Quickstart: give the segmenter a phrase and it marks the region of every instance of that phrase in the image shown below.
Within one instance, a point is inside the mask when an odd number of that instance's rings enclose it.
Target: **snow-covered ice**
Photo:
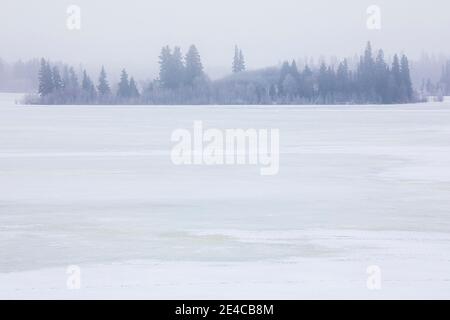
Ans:
[[[450,298],[450,104],[432,104],[392,106],[331,106],[199,107],[177,106],[163,107],[131,106],[15,106],[16,95],[0,94],[0,298],[263,298],[267,299],[330,298]],[[191,128],[195,119],[212,128],[280,128],[280,170],[277,176],[261,176],[256,166],[174,166],[170,160],[171,132],[178,128]],[[70,264],[81,267],[81,289],[68,290],[66,269]],[[368,290],[368,266],[378,266],[381,272],[381,290]]]

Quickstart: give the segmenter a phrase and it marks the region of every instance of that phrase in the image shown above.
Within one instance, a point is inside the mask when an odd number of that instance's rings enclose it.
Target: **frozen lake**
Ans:
[[[0,298],[340,298],[450,298],[450,105],[440,104],[431,105],[324,107],[198,107],[88,106],[43,107],[14,105],[15,95],[0,94]],[[194,120],[200,120],[209,128],[280,128],[280,170],[277,176],[261,176],[256,166],[176,166],[170,161],[171,133],[178,128],[192,128]],[[67,290],[65,269],[70,265],[81,266],[81,290]],[[368,290],[366,268],[376,265],[381,271],[381,290]]]

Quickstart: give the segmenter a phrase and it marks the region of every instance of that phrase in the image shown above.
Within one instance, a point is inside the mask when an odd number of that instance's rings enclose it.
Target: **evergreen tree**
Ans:
[[[371,43],[368,42],[365,50],[364,55],[361,60],[360,71],[360,79],[359,77],[360,84],[359,86],[361,90],[360,94],[360,98],[364,101],[368,102],[372,102],[376,99],[374,75],[374,62]]]
[[[399,59],[397,54],[395,54],[393,59],[392,68],[392,73],[395,79],[400,86],[401,83],[401,69]]]
[[[195,45],[191,45],[185,58],[186,68],[186,83],[189,85],[193,85],[196,78],[199,78],[203,76],[203,67],[199,53]]]
[[[375,90],[378,97],[378,102],[389,103],[389,94],[388,90],[389,76],[390,70],[384,59],[384,54],[383,50],[379,50],[376,59],[374,69],[374,74]]]
[[[314,87],[314,78],[313,73],[309,67],[310,66],[306,65],[302,73],[302,77],[303,81],[302,80],[301,88],[302,96],[304,96],[307,100],[311,101],[313,99],[315,90]]]
[[[285,94],[284,87],[284,82],[286,78],[291,72],[291,66],[290,66],[288,61],[285,61],[282,66],[280,72],[279,80],[278,81],[278,91],[280,95],[281,96],[283,96]]]
[[[135,81],[133,77],[130,78],[129,87],[129,94],[131,98],[137,98],[141,95],[140,94],[137,88]]]
[[[293,60],[290,67],[290,74],[294,80],[295,86],[295,90],[293,90],[294,92],[292,93],[293,97],[297,97],[300,92],[300,88],[301,76],[298,70],[297,65],[295,60]]]
[[[323,62],[320,67],[318,77],[318,93],[320,97],[324,100],[325,100],[329,92],[328,83],[328,69],[325,63]]]
[[[293,76],[296,81],[299,81],[300,75],[299,71],[298,70],[297,65],[295,60],[293,60],[290,67],[290,74]]]
[[[240,62],[239,49],[237,45],[235,47],[235,52],[233,60],[232,68],[232,72],[235,73],[237,73],[241,71],[240,66]]]
[[[73,68],[71,66],[70,68],[66,67],[65,66],[63,75],[64,91],[63,89],[64,95],[64,102],[67,103],[74,103],[78,100],[80,93],[80,89],[77,76]]]
[[[182,53],[180,47],[175,47],[171,58],[171,78],[172,88],[177,88],[181,87],[184,83],[185,75],[185,68],[184,66]]]
[[[125,69],[123,69],[121,73],[120,81],[118,85],[118,89],[117,94],[118,97],[124,99],[128,99],[130,96],[130,84],[128,79],[128,75]]]
[[[233,73],[238,73],[246,70],[246,68],[244,56],[242,50],[239,49],[238,46],[235,46],[235,51],[233,60],[232,69]]]
[[[373,69],[374,59],[373,61],[372,47],[370,42],[368,42],[365,50],[364,57],[364,65],[368,73],[369,72]]]
[[[272,102],[276,100],[277,96],[277,92],[276,88],[274,84],[271,84],[270,88],[269,89],[269,95]]]
[[[78,91],[79,89],[79,85],[78,78],[74,69],[72,66],[69,70],[69,77],[70,81],[69,81],[71,89],[74,91]]]
[[[95,99],[96,93],[95,87],[92,81],[85,70],[83,72],[82,86],[82,90],[84,95],[84,99],[88,101],[86,102],[91,102]]]
[[[241,72],[246,70],[246,66],[244,56],[242,50],[239,50],[239,71]]]
[[[69,70],[68,66],[64,66],[63,68],[62,77],[62,81],[64,90],[66,90],[69,85],[70,80],[69,75]]]
[[[86,70],[84,70],[83,73],[83,75],[81,87],[83,91],[89,91],[90,89],[91,82],[87,74]]]
[[[345,58],[344,61],[339,64],[336,75],[336,90],[339,96],[339,100],[342,101],[348,101],[350,97],[350,80],[347,60]]]
[[[41,64],[38,77],[39,79],[39,87],[38,91],[40,96],[42,97],[48,95],[53,92],[54,88],[52,73],[50,65],[45,59],[41,59]]]
[[[444,96],[445,95],[450,95],[450,61],[447,61],[445,65],[442,68],[442,72],[440,81],[440,85],[442,88]],[[431,83],[430,84],[428,87],[432,87]],[[430,78],[429,80],[428,78],[428,82],[431,82]]]
[[[161,49],[161,53],[159,57],[160,70],[159,73],[159,80],[163,88],[170,88],[171,86],[170,66],[171,60],[171,55],[172,57],[170,46],[166,46]]]
[[[54,66],[52,70],[52,76],[54,89],[55,91],[59,91],[63,89],[64,85],[59,70],[57,66]]]
[[[328,65],[327,72],[327,80],[328,94],[331,95],[331,100],[330,102],[334,101],[334,95],[337,87],[336,74],[333,67],[329,66]]]
[[[99,78],[98,87],[97,85],[98,92],[101,97],[104,97],[110,95],[111,91],[109,84],[107,80],[107,76],[104,68],[102,65],[102,67]]]
[[[408,58],[404,55],[402,55],[401,61],[401,65],[400,69],[402,86],[406,96],[403,100],[404,102],[408,102],[412,101],[413,97],[413,92],[412,83],[410,75],[410,72]]]
[[[180,47],[175,47],[172,54],[170,47],[166,46],[167,47],[163,47],[159,59],[160,67],[159,80],[163,88],[170,89],[176,89],[183,85],[185,77],[183,59]]]
[[[396,103],[401,102],[402,96],[402,80],[401,69],[399,59],[397,54],[394,56],[391,71],[391,75],[389,83],[390,102],[392,102]]]
[[[294,78],[292,74],[288,74],[285,78],[282,84],[283,92],[286,97],[289,100],[287,101],[292,101],[295,97],[297,93],[298,87],[296,79]]]

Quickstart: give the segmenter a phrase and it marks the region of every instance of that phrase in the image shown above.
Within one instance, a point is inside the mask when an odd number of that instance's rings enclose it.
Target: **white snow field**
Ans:
[[[203,107],[179,106],[15,106],[17,95],[1,94],[0,99],[0,299],[52,298],[71,299],[93,298],[182,299],[293,299],[338,298],[381,299],[450,298],[450,105],[432,104],[393,106]],[[280,128],[280,172],[274,176],[261,176],[258,166],[176,166],[170,161],[171,133],[178,128],[192,128],[194,120],[201,120],[206,128]],[[71,264],[80,267],[79,290],[67,284],[72,275],[65,273]]]

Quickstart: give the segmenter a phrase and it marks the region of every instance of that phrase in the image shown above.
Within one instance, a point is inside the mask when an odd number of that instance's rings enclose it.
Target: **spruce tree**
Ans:
[[[87,74],[86,70],[84,70],[83,73],[82,83],[81,87],[83,91],[89,91],[90,89],[90,80]]]
[[[344,61],[339,64],[336,75],[336,89],[340,96],[340,100],[348,100],[350,96],[349,87],[350,87],[349,82],[349,75],[348,64],[346,59],[344,59]]]
[[[375,90],[379,100],[377,102],[385,103],[389,103],[389,94],[388,90],[389,76],[389,68],[384,59],[384,54],[383,50],[379,50],[375,61],[374,74]]]
[[[391,71],[391,80],[389,84],[389,89],[391,98],[391,102],[397,103],[402,101],[402,80],[401,69],[399,59],[397,54],[395,54],[393,60]]]
[[[67,71],[67,75],[65,72],[64,79],[65,77],[64,86],[64,92],[66,101],[75,102],[79,96],[80,92],[80,86],[78,80],[78,78],[72,66]]]
[[[40,68],[38,74],[38,79],[39,85],[38,92],[41,97],[45,96],[47,94],[46,89],[46,80],[45,76],[46,66],[46,62],[42,57],[40,64]]]
[[[288,100],[288,102],[291,102],[295,97],[297,93],[298,88],[296,80],[292,74],[288,74],[285,78],[282,84],[283,92],[285,96]]]
[[[135,81],[133,77],[130,78],[129,87],[129,92],[130,98],[137,98],[141,95],[140,94],[137,88]]]
[[[104,68],[102,65],[102,67],[99,78],[99,82],[97,87],[99,95],[102,97],[104,97],[110,95],[111,92],[109,84],[107,80],[107,76]]]
[[[191,45],[185,58],[186,70],[185,72],[186,76],[186,83],[189,85],[193,85],[195,79],[203,76],[203,67],[199,53],[195,45]]]
[[[239,72],[245,71],[246,70],[246,66],[244,56],[242,50],[239,50]]]
[[[373,101],[375,98],[375,92],[374,69],[374,62],[371,43],[368,41],[362,60],[361,70],[360,87],[363,91],[361,92],[363,101],[366,102]]]
[[[271,84],[270,88],[269,89],[269,95],[272,103],[273,102],[276,100],[277,96],[277,92],[276,88],[274,84]]]
[[[333,103],[335,98],[334,96],[337,86],[336,75],[333,67],[329,66],[328,66],[326,74],[327,75],[326,80],[328,89],[328,93],[330,96],[330,103]]]
[[[409,65],[408,58],[404,55],[402,55],[401,62],[400,72],[401,74],[401,78],[403,90],[405,90],[405,100],[402,102],[408,102],[412,101],[413,97],[413,91]]]
[[[184,72],[185,70],[181,50],[179,47],[175,47],[172,54],[170,47],[167,46],[162,48],[161,53],[159,59],[160,66],[159,79],[162,87],[168,89],[175,89],[183,85],[185,76]]]
[[[295,82],[295,86],[294,95],[295,97],[299,95],[301,92],[300,88],[301,76],[298,70],[297,65],[295,60],[293,60],[290,67],[290,76],[291,74]]]
[[[93,102],[94,98],[95,100],[96,92],[95,87],[92,81],[85,70],[83,71],[82,88],[85,102]]]
[[[293,60],[290,67],[290,72],[293,77],[298,81],[300,75],[298,70],[297,65],[295,60]]]
[[[45,59],[41,59],[41,64],[38,77],[39,79],[39,86],[38,93],[39,93],[41,97],[45,96],[53,92],[54,88],[52,73],[50,65]]]
[[[183,85],[185,77],[185,66],[184,66],[182,53],[180,47],[175,47],[171,58],[171,63],[170,65],[171,71],[170,75],[171,85],[172,88],[178,88]]]
[[[64,85],[59,70],[57,66],[54,66],[52,70],[52,76],[54,89],[55,91],[59,91],[63,89]]]
[[[278,81],[278,91],[280,96],[283,96],[285,93],[284,87],[284,82],[286,78],[291,72],[291,66],[290,66],[288,61],[285,61],[282,66],[280,70],[280,73]]]
[[[237,73],[241,71],[240,66],[240,52],[238,47],[236,44],[235,48],[234,59],[233,57],[232,71],[233,73]]]
[[[79,85],[78,78],[74,69],[72,66],[69,70],[69,72],[70,86],[73,91],[78,91],[79,89]]]
[[[314,98],[315,93],[314,82],[313,72],[311,70],[308,65],[306,65],[302,73],[302,79],[303,79],[302,83],[302,87],[301,91],[303,96],[310,101]]]
[[[318,92],[321,97],[321,98],[325,100],[329,92],[328,83],[328,69],[325,63],[323,61],[322,63],[319,70],[318,79]]]
[[[70,82],[69,74],[69,70],[68,66],[65,65],[63,68],[62,77],[62,81],[64,90],[67,90],[68,87]]]
[[[130,83],[129,85],[128,75],[125,69],[123,69],[121,74],[120,81],[118,85],[118,89],[117,94],[118,97],[124,99],[128,99],[130,96]]]
[[[372,68],[374,63],[372,51],[372,47],[370,42],[368,42],[365,50],[364,57],[364,64],[367,71],[371,71]]]
[[[159,80],[163,88],[170,88],[171,86],[171,81],[170,68],[172,53],[171,55],[171,50],[169,46],[166,46],[161,49],[161,53],[159,57],[160,70],[159,73]]]
[[[440,81],[440,85],[442,88],[444,96],[445,95],[450,95],[450,60],[449,62],[448,60],[442,68],[442,72]]]

